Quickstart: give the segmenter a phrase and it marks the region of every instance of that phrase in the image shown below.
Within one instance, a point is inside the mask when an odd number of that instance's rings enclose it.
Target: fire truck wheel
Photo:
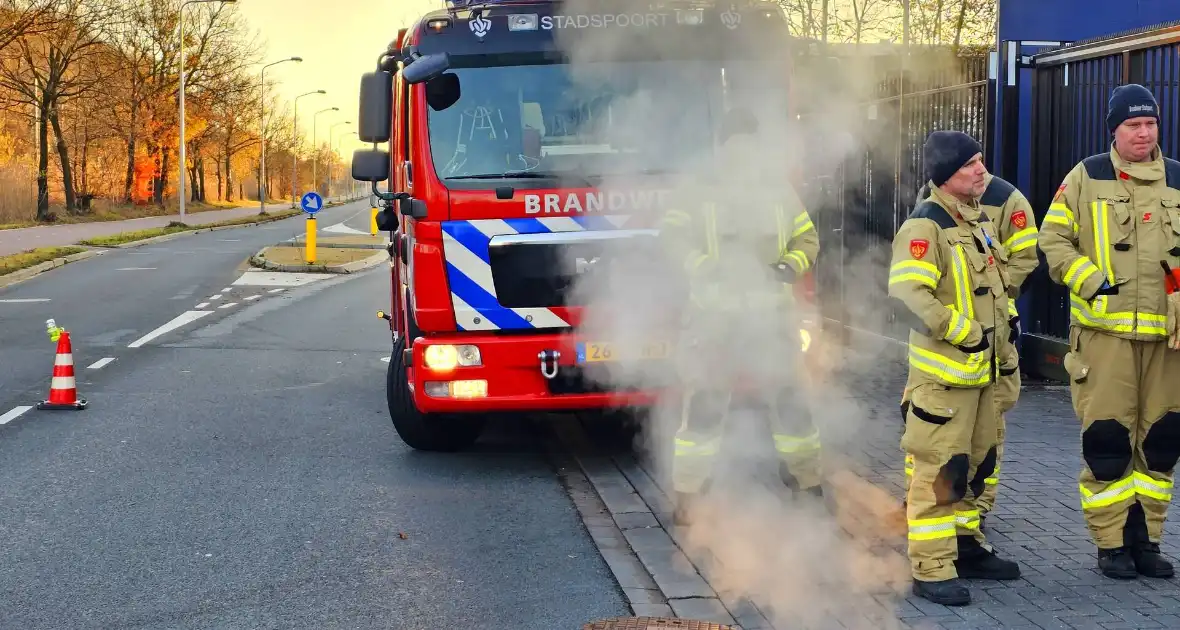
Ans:
[[[439,414],[425,414],[418,410],[414,403],[408,387],[405,366],[402,358],[405,341],[404,337],[395,343],[387,375],[387,402],[393,424],[400,438],[409,446],[417,450],[430,451],[453,452],[469,448],[479,439],[485,424],[485,418],[479,415]]]

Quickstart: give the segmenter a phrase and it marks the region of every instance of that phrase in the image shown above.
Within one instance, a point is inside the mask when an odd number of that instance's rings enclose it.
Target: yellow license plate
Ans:
[[[654,342],[642,344],[637,348],[626,344],[620,344],[609,342],[582,342],[577,344],[577,362],[581,364],[595,362],[604,362],[637,359],[647,360],[668,358],[671,354],[672,344],[668,342]]]

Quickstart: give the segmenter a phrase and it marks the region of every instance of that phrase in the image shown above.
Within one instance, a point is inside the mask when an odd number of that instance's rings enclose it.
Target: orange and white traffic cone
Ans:
[[[81,410],[86,408],[87,401],[77,397],[72,348],[68,331],[61,330],[59,336],[50,390],[49,399],[38,404],[38,409],[45,410]]]

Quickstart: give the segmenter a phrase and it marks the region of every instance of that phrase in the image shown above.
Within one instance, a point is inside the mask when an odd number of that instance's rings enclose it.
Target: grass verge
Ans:
[[[163,227],[132,231],[90,238],[80,241],[81,245],[100,247],[111,247],[155,237],[216,227],[226,227],[275,221],[302,214],[300,210],[288,210],[280,213],[269,213],[265,216],[252,215],[235,219],[200,225],[189,225],[173,222]]]
[[[66,247],[50,247],[38,248],[8,255],[0,256],[0,276],[31,267],[54,259],[79,253],[86,250],[82,247],[68,246]]]
[[[333,266],[351,263],[371,257],[381,252],[379,250],[352,248],[334,248],[329,246],[321,247],[317,246],[314,265]],[[271,263],[283,265],[307,265],[306,249],[302,247],[273,246],[265,249],[260,257]]]

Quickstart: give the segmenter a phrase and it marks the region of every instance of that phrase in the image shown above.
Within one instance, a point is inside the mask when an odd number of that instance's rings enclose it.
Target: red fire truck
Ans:
[[[654,233],[628,221],[661,210],[675,157],[712,148],[719,115],[738,98],[764,120],[791,119],[786,85],[788,36],[784,14],[776,3],[748,0],[735,2],[596,0],[501,1],[455,0],[404,29],[378,59],[377,70],[362,77],[359,136],[375,147],[354,153],[353,179],[370,182],[383,207],[377,225],[391,234],[392,303],[388,318],[394,338],[386,392],[393,422],[400,437],[415,449],[453,451],[477,441],[489,413],[612,409],[650,402],[653,391],[610,391],[584,377],[587,366],[630,350],[658,360],[668,345],[659,341],[646,348],[618,348],[611,340],[583,338],[578,329],[582,308],[567,296],[572,277],[602,255],[604,243],[644,248]],[[636,102],[650,109],[641,129],[635,129]],[[629,110],[628,129],[617,118]]]

